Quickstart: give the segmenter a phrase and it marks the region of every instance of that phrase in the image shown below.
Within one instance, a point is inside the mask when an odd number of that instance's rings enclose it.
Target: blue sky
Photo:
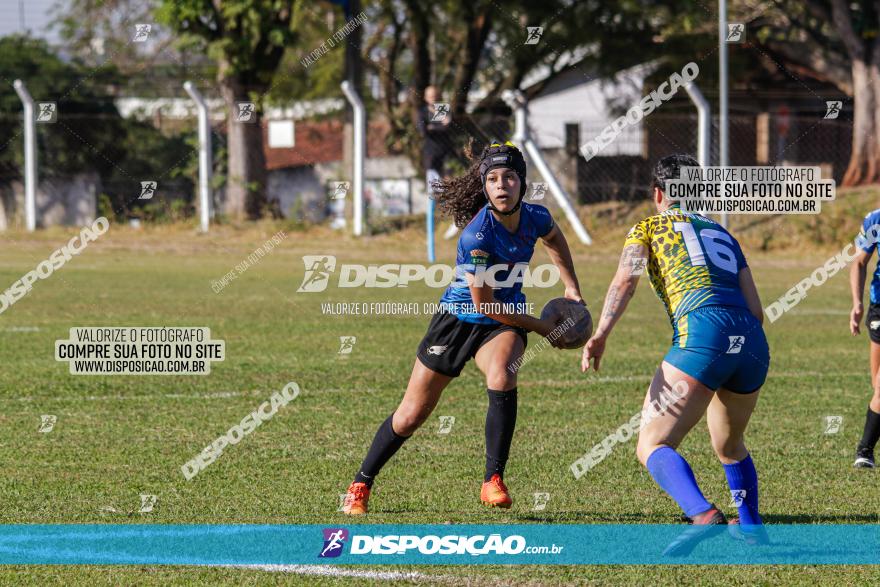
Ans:
[[[23,6],[25,27],[30,30],[33,36],[47,38],[51,43],[57,39],[57,33],[48,31],[49,22],[55,18],[55,14],[52,8],[57,4],[66,4],[66,2],[57,0],[0,0],[0,36],[21,32],[20,21],[20,6]]]

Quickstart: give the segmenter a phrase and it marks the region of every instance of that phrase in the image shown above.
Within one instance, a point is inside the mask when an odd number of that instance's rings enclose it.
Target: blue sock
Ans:
[[[662,446],[654,451],[648,458],[646,465],[656,483],[674,499],[688,517],[693,517],[712,508],[711,504],[706,500],[698,486],[691,468],[685,459],[669,446]]]
[[[736,463],[723,465],[726,475],[730,491],[744,490],[745,494],[742,499],[741,505],[737,506],[741,525],[755,525],[762,524],[762,520],[758,512],[758,482],[757,473],[750,455],[743,460]]]

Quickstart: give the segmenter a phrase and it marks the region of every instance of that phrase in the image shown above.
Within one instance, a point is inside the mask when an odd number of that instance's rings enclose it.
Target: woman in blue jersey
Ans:
[[[462,233],[458,241],[456,279],[442,295],[440,311],[434,315],[419,348],[407,389],[397,409],[380,425],[369,450],[345,497],[343,512],[354,515],[367,513],[370,489],[380,469],[431,414],[446,386],[457,376],[472,357],[485,377],[489,402],[486,420],[486,470],[480,498],[487,506],[509,508],[512,501],[503,480],[517,415],[517,371],[514,367],[525,350],[527,330],[546,336],[556,327],[554,320],[540,320],[520,310],[525,301],[519,271],[530,262],[538,238],[543,242],[565,285],[565,297],[583,303],[566,239],[544,207],[523,202],[526,186],[526,166],[522,153],[511,143],[489,145],[465,175],[439,184],[438,204],[442,213],[453,216]]]

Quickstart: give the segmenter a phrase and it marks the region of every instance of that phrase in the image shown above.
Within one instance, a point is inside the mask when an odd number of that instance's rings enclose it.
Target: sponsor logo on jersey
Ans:
[[[431,346],[427,348],[427,353],[430,355],[435,355],[440,356],[448,349],[448,345],[434,345],[436,346]]]
[[[479,249],[474,249],[469,252],[470,260],[471,265],[480,265],[484,266],[488,264],[489,253]]]

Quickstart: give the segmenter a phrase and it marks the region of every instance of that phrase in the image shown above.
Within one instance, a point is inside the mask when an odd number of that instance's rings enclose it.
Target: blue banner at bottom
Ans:
[[[352,564],[388,565],[439,564],[553,564],[576,565],[721,564],[730,565],[797,564],[880,564],[880,525],[769,525],[761,527],[658,525],[356,525],[334,526],[308,525],[105,525],[0,525],[0,564],[181,565]]]

